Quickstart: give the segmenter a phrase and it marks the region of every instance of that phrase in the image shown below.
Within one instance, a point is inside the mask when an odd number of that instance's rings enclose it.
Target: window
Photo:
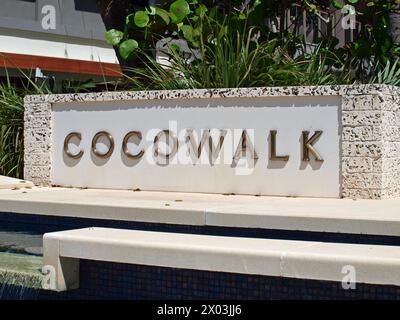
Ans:
[[[98,9],[96,4],[96,0],[74,0],[75,4],[75,10],[80,11],[90,12],[94,13],[98,13]]]

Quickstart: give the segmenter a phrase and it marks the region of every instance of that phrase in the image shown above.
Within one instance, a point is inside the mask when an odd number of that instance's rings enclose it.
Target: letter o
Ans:
[[[102,132],[98,132],[93,138],[92,143],[92,150],[95,155],[101,158],[105,159],[109,158],[112,154],[113,153],[115,144],[114,145],[114,140],[111,134],[105,131],[100,131]],[[105,137],[109,140],[110,146],[107,152],[105,153],[101,153],[97,150],[96,145],[98,141],[101,137]]]
[[[73,159],[78,159],[82,157],[84,153],[85,152],[82,150],[78,151],[80,152],[76,154],[73,154],[70,152],[68,144],[69,142],[72,138],[76,138],[80,141],[82,140],[81,138],[81,134],[77,132],[72,132],[67,135],[64,141],[64,151],[67,156]]]

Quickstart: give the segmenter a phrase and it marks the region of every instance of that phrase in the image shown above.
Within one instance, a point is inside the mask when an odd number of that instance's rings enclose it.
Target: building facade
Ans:
[[[104,37],[105,28],[100,15],[98,14],[95,1],[61,0],[2,0],[0,10],[0,71],[4,77],[5,71],[9,74],[16,73],[20,70],[28,71],[33,70],[40,75],[63,78],[78,78],[87,77],[103,79],[120,76],[120,69],[114,49],[105,42]]]

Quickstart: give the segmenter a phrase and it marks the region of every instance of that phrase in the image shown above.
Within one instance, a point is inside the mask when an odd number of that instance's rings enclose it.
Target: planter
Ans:
[[[53,185],[96,188],[131,189],[164,191],[251,194],[258,195],[380,199],[400,196],[400,136],[399,89],[388,86],[364,85],[356,86],[285,87],[137,92],[115,92],[63,95],[29,96],[25,97],[25,178],[43,186]]]

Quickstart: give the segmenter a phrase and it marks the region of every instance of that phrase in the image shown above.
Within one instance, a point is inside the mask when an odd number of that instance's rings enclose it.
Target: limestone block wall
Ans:
[[[287,87],[228,89],[192,90],[133,92],[115,92],[59,95],[29,96],[25,97],[25,179],[30,180],[40,186],[52,186],[52,105],[58,103],[122,101],[156,99],[199,98],[258,97],[269,97],[302,96],[318,96],[333,95],[341,97],[342,103],[340,118],[341,144],[341,196],[345,198],[364,199],[380,199],[400,197],[400,90],[396,87],[380,85],[353,85],[349,86]]]
[[[24,124],[24,178],[39,186],[52,186],[51,171],[51,167],[52,163],[51,159],[52,141],[52,104],[47,102],[42,102],[38,103],[25,103]]]
[[[398,88],[382,87],[377,90],[367,91],[363,94],[350,94],[342,96],[342,196],[346,198],[380,199],[400,196],[400,98]]]

